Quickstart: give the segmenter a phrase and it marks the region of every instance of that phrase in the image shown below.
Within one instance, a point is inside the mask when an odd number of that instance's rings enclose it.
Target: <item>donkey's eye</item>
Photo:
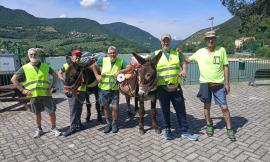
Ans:
[[[150,79],[151,76],[148,72],[145,76],[146,81],[147,80]]]

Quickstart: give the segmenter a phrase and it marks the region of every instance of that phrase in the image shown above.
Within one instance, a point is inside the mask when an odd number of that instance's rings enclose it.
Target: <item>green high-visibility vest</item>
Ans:
[[[86,85],[84,84],[80,86],[76,89],[77,91],[86,92]],[[63,66],[66,72],[67,68],[68,70],[69,65],[70,64],[67,63],[63,64]]]
[[[181,82],[181,78],[179,76],[181,71],[180,68],[179,53],[176,51],[172,49],[170,49],[169,56],[168,60],[164,53],[163,53],[157,65],[157,73],[158,79],[157,83],[158,87],[160,85],[174,84],[178,84]],[[156,56],[160,51],[161,50],[158,50],[154,52]]]
[[[121,70],[122,65],[123,63],[123,59],[119,58],[116,58],[116,60],[113,66],[111,65],[111,61],[109,57],[104,57],[102,61],[103,61],[102,66],[101,79],[98,85],[99,88],[103,90],[118,90],[117,81],[115,77],[112,75],[114,74]]]
[[[67,63],[63,64],[63,66],[65,70],[66,71],[69,66],[69,65],[70,64]]]
[[[38,71],[34,70],[36,69],[29,63],[22,67],[24,71],[26,79],[24,83],[23,81],[24,88],[31,91],[31,95],[26,97],[32,98],[30,97],[47,96],[51,96],[50,89],[50,82],[48,78],[49,72],[49,65],[42,62]]]

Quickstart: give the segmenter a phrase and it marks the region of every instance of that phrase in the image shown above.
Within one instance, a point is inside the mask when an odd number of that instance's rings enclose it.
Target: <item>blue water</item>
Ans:
[[[229,61],[230,71],[230,78],[232,82],[245,81],[249,80],[252,75],[254,74],[257,69],[270,69],[270,60],[245,60],[244,70],[239,69],[239,65],[240,65],[239,61]],[[199,82],[199,71],[197,63],[192,63],[188,65],[188,69],[187,76],[185,80],[184,84],[198,84]],[[50,64],[53,69],[57,72],[58,72],[58,70],[62,68],[62,67],[65,62],[65,58],[66,57],[63,56],[59,57],[49,57],[45,59],[46,62]],[[118,56],[123,59],[129,63],[130,62],[131,54],[119,54]],[[62,84],[60,80],[58,83],[58,88],[62,90]]]

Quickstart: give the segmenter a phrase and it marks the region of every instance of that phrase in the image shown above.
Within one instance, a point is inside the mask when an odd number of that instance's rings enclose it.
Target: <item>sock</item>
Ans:
[[[41,126],[38,126],[38,130],[42,130]]]
[[[55,129],[57,127],[54,125],[52,125],[51,130]]]
[[[109,119],[106,119],[106,123],[108,124],[112,124],[111,123]]]
[[[113,120],[112,123],[113,124],[117,124],[117,120]]]

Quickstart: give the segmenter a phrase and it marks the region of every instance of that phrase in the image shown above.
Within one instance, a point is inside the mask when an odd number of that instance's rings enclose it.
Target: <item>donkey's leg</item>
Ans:
[[[143,119],[145,114],[144,103],[143,99],[141,100],[139,100],[140,105],[139,110],[139,123],[138,121],[139,125],[139,131],[141,135],[145,133],[144,126],[144,119]]]
[[[130,103],[131,97],[127,95],[125,95],[127,107],[127,110],[128,118],[131,118],[132,116],[131,107]]]
[[[136,95],[135,98],[135,104],[134,102],[135,108],[135,112],[138,112],[139,108],[138,107],[138,103],[139,99]]]
[[[95,105],[97,113],[97,119],[99,123],[102,123],[103,122],[102,117],[101,110],[99,102],[98,89],[96,86],[94,90],[95,101]]]
[[[161,131],[158,125],[156,118],[157,115],[156,110],[156,104],[157,98],[155,95],[155,98],[154,96],[152,100],[151,98],[151,114],[152,124],[152,128],[154,128],[156,133],[160,134],[161,132]]]
[[[86,117],[85,121],[86,119],[86,122],[90,122],[91,112],[91,106],[90,99],[88,98],[90,98],[88,93],[85,94],[86,101],[87,105],[86,103],[87,110],[87,114]]]

